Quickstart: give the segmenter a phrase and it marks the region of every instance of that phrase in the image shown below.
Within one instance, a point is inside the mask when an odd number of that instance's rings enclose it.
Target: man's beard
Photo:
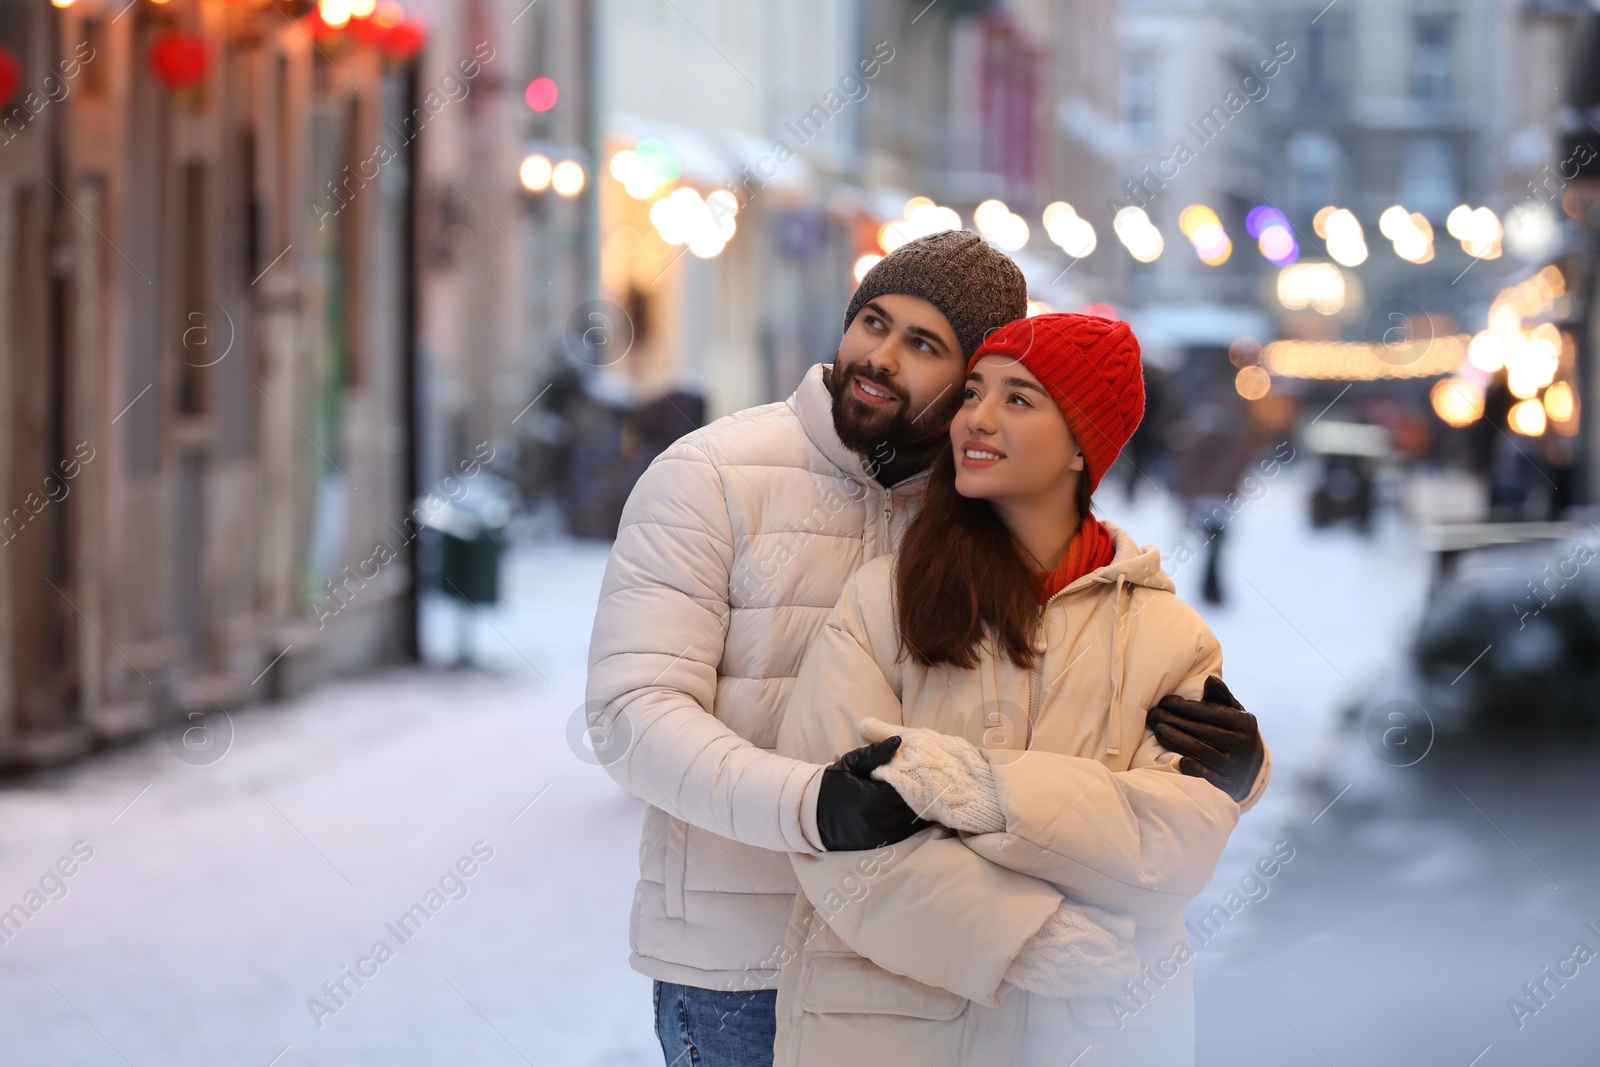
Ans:
[[[901,476],[926,465],[939,447],[948,447],[948,427],[962,403],[961,391],[952,387],[918,410],[912,410],[909,397],[885,375],[875,372],[867,363],[842,364],[837,355],[826,380],[832,403],[833,425],[842,443],[878,468],[902,471]],[[873,410],[853,395],[853,381],[858,378],[897,398],[897,404],[884,410]]]

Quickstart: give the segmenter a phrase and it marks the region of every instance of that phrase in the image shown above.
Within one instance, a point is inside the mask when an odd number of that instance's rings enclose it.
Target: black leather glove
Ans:
[[[1212,676],[1205,681],[1202,700],[1196,701],[1169,694],[1147,713],[1147,725],[1161,745],[1182,757],[1178,766],[1183,773],[1204,778],[1240,802],[1250,793],[1264,761],[1265,750],[1255,717],[1246,711],[1218,677]]]
[[[902,738],[895,736],[850,751],[824,770],[817,803],[817,825],[824,848],[829,852],[867,850],[898,842],[935,823],[918,817],[891,784],[870,777],[871,771],[890,761],[900,744]]]

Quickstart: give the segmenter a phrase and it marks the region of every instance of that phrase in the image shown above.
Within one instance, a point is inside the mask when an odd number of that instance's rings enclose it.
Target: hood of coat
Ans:
[[[1175,583],[1162,569],[1159,550],[1153,545],[1139,546],[1128,531],[1112,523],[1102,520],[1102,524],[1112,537],[1114,552],[1111,562],[1082,576],[1065,587],[1051,600],[1094,585],[1123,583],[1169,592],[1175,592]]]

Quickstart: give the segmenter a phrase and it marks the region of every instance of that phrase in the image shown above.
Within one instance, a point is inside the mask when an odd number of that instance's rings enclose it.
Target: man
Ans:
[[[776,990],[796,881],[786,854],[869,848],[903,839],[926,825],[869,771],[894,752],[887,741],[824,768],[773,754],[784,703],[807,646],[856,568],[896,547],[961,400],[968,358],[989,331],[1026,313],[1026,283],[1015,264],[969,231],[946,231],[905,244],[870,270],[849,303],[835,363],[813,366],[789,400],[736,413],[680,439],[647,469],[629,498],[603,583],[591,641],[587,699],[610,731],[597,755],[620,785],[648,802],[631,928],[632,968],[654,979],[656,1026],[668,1064],[771,1064]],[[1182,766],[1249,804],[1264,786],[1269,766],[1253,719],[1219,688],[1216,703],[1169,698],[1151,712],[1150,726],[1163,745],[1186,756]]]

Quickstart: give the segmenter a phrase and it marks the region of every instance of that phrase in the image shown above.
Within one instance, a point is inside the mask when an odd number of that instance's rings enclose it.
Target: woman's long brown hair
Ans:
[[[1013,535],[988,500],[963,497],[956,491],[954,449],[948,446],[935,454],[922,508],[909,525],[896,559],[894,578],[898,627],[904,652],[920,664],[931,667],[946,663],[964,670],[978,665],[980,645],[986,633],[995,636],[997,646],[1019,667],[1030,670],[1037,662],[1031,643],[1038,612],[1037,580],[1018,549]],[[1076,502],[1080,519],[1090,513],[1088,477],[1079,476]]]

